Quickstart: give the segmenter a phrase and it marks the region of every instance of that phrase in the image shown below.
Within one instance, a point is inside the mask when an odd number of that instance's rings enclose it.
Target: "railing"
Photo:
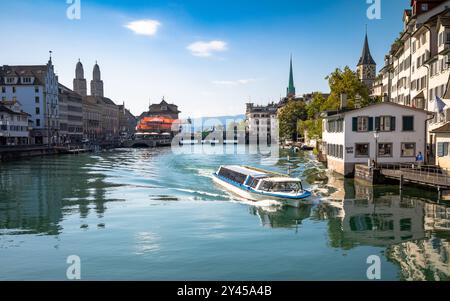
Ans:
[[[428,165],[422,165],[410,163],[382,163],[377,165],[378,168],[381,169],[382,174],[388,177],[400,178],[402,175],[405,180],[412,182],[427,184],[427,185],[444,186],[450,187],[450,169],[442,168],[436,166]]]

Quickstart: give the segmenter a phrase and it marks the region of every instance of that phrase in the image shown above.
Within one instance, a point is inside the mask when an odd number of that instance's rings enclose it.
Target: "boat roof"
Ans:
[[[280,177],[272,177],[266,180],[269,180],[267,181],[274,182],[284,182],[282,183],[289,182],[300,182],[301,180],[296,178]]]
[[[222,166],[222,167],[236,172],[254,177],[266,177],[271,176],[267,173],[265,173],[251,169],[245,167],[234,165],[231,165],[227,166]]]

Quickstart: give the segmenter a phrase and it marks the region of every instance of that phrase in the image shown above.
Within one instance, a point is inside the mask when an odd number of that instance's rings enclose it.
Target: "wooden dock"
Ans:
[[[388,179],[392,179],[400,181],[401,186],[405,182],[436,188],[439,190],[450,190],[450,170],[443,169],[435,166],[420,166],[416,164],[379,164],[378,167],[384,177]]]

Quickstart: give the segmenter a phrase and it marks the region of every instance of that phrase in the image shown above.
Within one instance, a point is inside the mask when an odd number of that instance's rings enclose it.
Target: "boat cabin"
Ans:
[[[240,186],[244,188],[249,188],[260,191],[269,192],[277,192],[290,193],[304,191],[300,180],[291,178],[274,173],[260,171],[244,167],[236,166],[231,166],[223,167],[222,165],[216,175],[222,179],[232,184]]]

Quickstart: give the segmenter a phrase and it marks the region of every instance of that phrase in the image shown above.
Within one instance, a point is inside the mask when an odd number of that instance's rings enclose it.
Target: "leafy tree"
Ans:
[[[369,105],[371,101],[369,97],[369,91],[367,87],[364,83],[360,81],[355,72],[351,70],[347,65],[343,70],[338,68],[328,76],[325,78],[328,80],[331,92],[329,98],[322,104],[321,111],[331,110],[335,110],[339,108],[340,104],[340,100],[341,94],[347,94],[348,108],[353,108],[358,95],[360,98],[360,105],[363,107]]]
[[[291,139],[295,140],[297,135],[297,125],[299,120],[307,120],[307,112],[305,103],[301,101],[290,100],[280,111],[278,117],[279,120],[280,136],[283,139]]]
[[[301,134],[302,133],[306,130],[308,133],[308,137],[311,139],[318,139],[322,138],[322,123],[323,123],[321,118],[316,118],[318,119],[310,119],[303,121],[304,120],[299,121],[298,126],[298,130]]]
[[[307,106],[307,109],[308,119],[313,119],[317,117],[322,111],[321,109],[326,101],[325,97],[319,92],[315,92],[311,101]]]

